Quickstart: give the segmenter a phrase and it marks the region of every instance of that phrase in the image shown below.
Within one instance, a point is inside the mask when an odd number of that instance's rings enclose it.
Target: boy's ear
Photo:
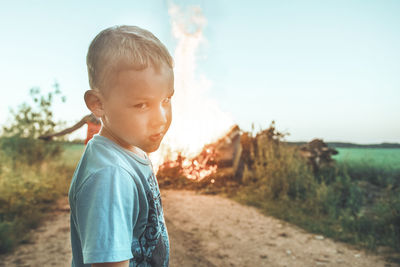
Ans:
[[[99,118],[103,116],[104,115],[103,104],[103,100],[101,95],[100,92],[93,90],[89,90],[85,92],[84,97],[84,98],[86,105],[91,112],[97,117]]]

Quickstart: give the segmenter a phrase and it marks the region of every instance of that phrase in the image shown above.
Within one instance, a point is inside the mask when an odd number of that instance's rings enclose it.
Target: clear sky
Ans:
[[[207,40],[199,50],[197,75],[205,75],[213,83],[208,95],[216,100],[222,110],[229,112],[240,127],[249,130],[252,122],[258,128],[267,126],[275,119],[278,130],[290,132],[289,140],[309,141],[317,137],[329,141],[347,141],[361,143],[400,142],[400,1],[337,0],[333,1],[237,1],[219,0],[185,1],[172,1],[181,6],[198,5],[208,21],[203,34]],[[153,32],[173,53],[177,42],[171,34],[171,22],[168,13],[169,2],[160,0],[138,1],[37,1],[0,1],[0,125],[6,121],[9,107],[14,107],[27,100],[30,87],[39,86],[44,91],[50,90],[54,81],[58,81],[68,101],[56,107],[57,117],[73,124],[88,112],[83,101],[83,92],[89,88],[85,62],[85,57],[89,43],[100,30],[116,24],[129,24],[141,26]]]

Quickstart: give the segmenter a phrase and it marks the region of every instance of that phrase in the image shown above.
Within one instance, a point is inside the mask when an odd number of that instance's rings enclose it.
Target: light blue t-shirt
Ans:
[[[69,191],[69,201],[71,209],[71,226],[72,266],[89,266],[93,263],[108,262],[114,262],[130,260],[129,266],[168,266],[169,260],[169,242],[163,212],[159,188],[150,160],[142,158],[134,153],[123,148],[107,138],[99,135],[94,135],[87,145],[73,176]]]

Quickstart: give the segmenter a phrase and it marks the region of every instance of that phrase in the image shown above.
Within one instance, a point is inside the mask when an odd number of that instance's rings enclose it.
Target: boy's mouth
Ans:
[[[160,140],[163,136],[163,133],[162,132],[149,136],[149,139],[152,141],[156,141]]]

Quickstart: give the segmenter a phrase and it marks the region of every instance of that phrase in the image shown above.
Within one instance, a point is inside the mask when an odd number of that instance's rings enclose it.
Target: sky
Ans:
[[[52,90],[52,86],[56,80],[67,99],[66,103],[57,103],[55,110],[56,118],[72,125],[89,112],[83,102],[83,93],[89,89],[85,59],[89,43],[100,30],[111,26],[121,24],[137,25],[153,32],[173,54],[177,43],[171,32],[171,19],[168,13],[169,6],[173,3],[185,10],[191,6],[200,7],[207,22],[203,33],[205,40],[198,51],[196,75],[207,77],[212,86],[206,93],[217,102],[221,110],[230,113],[235,122],[244,130],[250,130],[253,123],[256,130],[268,127],[271,121],[275,120],[277,129],[291,134],[285,139],[292,141],[309,141],[315,138],[321,138],[325,141],[335,141],[361,143],[400,142],[400,15],[400,1],[337,0],[333,1],[231,1],[223,0],[183,1],[163,1],[159,0],[139,1],[37,1],[0,1],[0,124],[5,124],[9,116],[9,109],[29,100],[29,88],[39,87],[45,92]],[[84,128],[77,134],[84,135]]]

